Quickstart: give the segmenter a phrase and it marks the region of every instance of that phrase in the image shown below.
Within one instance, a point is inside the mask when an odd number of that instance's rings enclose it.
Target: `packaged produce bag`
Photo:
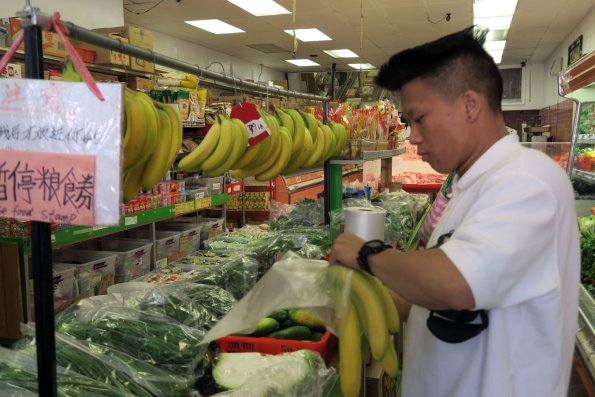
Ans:
[[[308,309],[324,322],[329,330],[336,334],[337,324],[337,312],[341,311],[341,302],[345,302],[351,285],[347,282],[342,290],[343,299],[337,299],[332,297],[325,280],[329,263],[325,261],[304,259],[290,251],[265,274],[248,294],[241,299],[224,318],[219,321],[205,336],[201,343],[207,343],[233,333],[251,333],[258,321],[275,311],[297,307]]]

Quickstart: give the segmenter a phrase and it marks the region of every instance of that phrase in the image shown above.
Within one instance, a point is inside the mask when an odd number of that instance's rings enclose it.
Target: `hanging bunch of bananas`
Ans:
[[[179,168],[186,171],[195,172],[201,170],[208,176],[216,176],[232,170],[231,176],[237,179],[252,177],[259,181],[267,181],[283,174],[290,174],[298,169],[311,167],[339,154],[347,144],[347,138],[345,127],[339,123],[322,124],[317,121],[313,114],[291,109],[279,110],[276,117],[264,111],[259,112],[271,134],[250,147],[246,147],[248,139],[247,130],[241,120],[221,117],[216,120],[201,143],[178,163]]]
[[[231,169],[233,166],[245,153],[248,140],[248,133],[246,127],[240,119],[232,119],[222,116],[218,116],[213,124],[208,131],[205,137],[198,146],[178,163],[178,167],[185,171],[194,172],[202,170],[204,176],[219,176]]]
[[[338,265],[328,267],[328,278],[331,289],[340,301],[344,287],[351,279],[350,295],[342,317],[340,318],[338,330],[339,335],[339,365],[341,388],[344,397],[359,396],[361,385],[362,357],[362,339],[367,342],[373,358],[380,363],[386,372],[393,377],[397,376],[399,363],[391,334],[399,332],[400,319],[395,304],[386,288],[379,279],[363,271],[354,271]],[[361,338],[362,332],[365,338]]]
[[[148,191],[164,177],[178,155],[182,141],[182,122],[178,111],[171,105],[153,101],[147,94],[128,89],[126,89],[124,98],[125,102],[124,111],[125,109],[126,128],[123,143],[124,158],[123,163],[124,178],[123,183],[123,189],[124,203],[132,200],[142,188]]]

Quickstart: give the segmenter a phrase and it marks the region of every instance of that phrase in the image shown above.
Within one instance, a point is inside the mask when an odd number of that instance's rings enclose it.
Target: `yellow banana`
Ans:
[[[143,168],[142,166],[136,168],[133,170],[124,174],[123,182],[123,197],[124,203],[128,202],[135,198],[139,192],[141,188],[140,177],[142,174]]]
[[[279,155],[277,159],[270,168],[262,173],[256,175],[255,178],[258,181],[267,181],[272,179],[278,176],[284,170],[287,165],[289,161],[291,156],[292,144],[291,136],[289,132],[286,128],[281,126],[279,129],[279,133],[281,134],[281,139],[282,147]]]
[[[232,121],[233,142],[232,143],[233,146],[230,154],[223,164],[217,168],[203,172],[207,176],[218,176],[230,170],[232,166],[238,159],[242,155],[245,150],[245,146],[247,141],[247,132],[244,125],[240,120],[241,128],[237,123]]]
[[[400,325],[400,321],[398,311],[392,298],[386,287],[378,278],[371,275],[367,273],[363,272],[362,274],[374,287],[381,300],[382,306],[384,313],[387,325],[388,331],[393,334],[399,332]]]
[[[234,137],[233,124],[228,118],[222,116],[221,123],[221,134],[217,146],[210,156],[201,163],[200,167],[206,171],[211,171],[221,166],[228,158],[233,148]]]
[[[313,148],[312,136],[307,128],[306,128],[304,140],[304,146],[302,150],[293,154],[292,155],[288,164],[282,174],[287,175],[293,173],[303,165],[309,157]]]
[[[130,119],[130,130],[127,129],[124,141],[124,164],[123,166],[125,171],[132,169],[139,161],[142,157],[143,153],[143,148],[146,136],[146,129],[147,129],[144,109],[142,104],[135,95],[125,91],[125,99],[126,117]]]
[[[234,118],[230,120],[236,125],[236,128],[240,131],[239,135],[242,141],[242,147],[243,149],[242,154],[245,152],[249,138],[247,129],[243,121],[237,118]]]
[[[384,370],[392,377],[397,377],[399,368],[399,361],[396,352],[394,344],[394,340],[391,336],[389,339],[387,349],[385,353],[380,362]]]
[[[171,124],[168,113],[161,109],[157,108],[160,122],[160,128],[155,149],[145,164],[141,178],[141,185],[144,189],[149,190],[162,178],[163,178],[167,169],[166,164],[169,156],[171,141]]]
[[[203,161],[210,156],[217,145],[220,137],[221,129],[218,117],[209,129],[206,135],[199,145],[190,153],[180,160],[178,167],[185,171],[198,170]]]
[[[337,139],[337,147],[333,155],[336,156],[340,155],[347,143],[347,140],[345,128],[342,124],[333,122],[331,122],[331,129],[333,133]]]
[[[307,124],[308,129],[311,131],[318,126],[318,121],[315,116],[311,113],[307,112],[300,112]]]
[[[362,359],[360,331],[360,326],[354,305],[349,301],[346,312],[340,320],[338,329],[339,337],[339,367],[341,391],[344,397],[357,397],[360,395],[361,383]]]
[[[244,153],[242,157],[233,165],[232,169],[238,169],[255,168],[262,160],[268,151],[272,139],[268,135],[268,137],[260,141],[256,144],[247,148]]]
[[[353,299],[357,301],[356,307],[363,311],[358,313],[358,317],[366,320],[361,323],[362,328],[367,337],[372,355],[375,360],[380,361],[385,353],[388,342],[388,335],[385,317],[381,301],[373,285],[369,283],[363,275],[361,271],[352,271],[342,266],[332,266],[328,269],[332,276],[336,278],[345,285],[349,274],[352,274],[351,279],[351,295]]]
[[[323,162],[330,157],[335,148],[334,143],[334,136],[328,126],[320,123],[320,127],[323,132],[324,136],[325,142],[323,153],[318,162]]]
[[[303,168],[308,168],[314,165],[319,163],[319,159],[322,157],[325,146],[324,134],[321,128],[318,125],[314,132],[310,131],[312,133],[313,143],[313,148],[311,154],[306,162],[304,163]]]
[[[293,120],[288,114],[283,111],[279,109],[277,109],[277,114],[282,125],[286,127],[292,136],[293,139],[295,135],[295,128]]]
[[[236,179],[241,179],[250,176],[254,176],[262,173],[270,168],[274,163],[277,159],[281,151],[282,146],[280,134],[273,133],[267,140],[271,139],[270,140],[270,148],[264,161],[261,160],[259,165],[253,168],[236,169],[232,172],[232,176]]]
[[[302,149],[305,132],[305,125],[304,121],[302,117],[298,111],[293,109],[288,109],[287,112],[291,117],[294,123],[295,128],[293,136],[292,154]]]
[[[140,92],[136,94],[138,99],[142,102],[145,113],[146,123],[147,125],[145,142],[143,148],[143,155],[137,164],[139,166],[143,166],[152,153],[153,153],[159,132],[160,126],[159,115],[152,99],[147,94]]]
[[[173,106],[169,104],[160,104],[161,108],[168,113],[172,126],[172,140],[169,154],[167,162],[167,168],[170,168],[173,163],[177,157],[179,153],[182,144],[183,134],[183,128],[181,119],[178,110]]]

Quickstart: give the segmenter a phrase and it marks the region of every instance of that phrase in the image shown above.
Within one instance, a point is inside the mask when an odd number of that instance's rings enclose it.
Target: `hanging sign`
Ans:
[[[118,84],[99,84],[106,101],[99,101],[83,83],[20,79],[1,79],[0,84],[0,216],[65,224],[88,225],[114,225],[120,223],[120,184],[122,129],[122,107],[123,87]]]
[[[271,135],[270,129],[269,127],[261,116],[254,104],[249,102],[241,102],[233,107],[230,114],[230,118],[237,118],[243,121],[246,126],[249,135],[248,146],[252,146],[256,144]]]

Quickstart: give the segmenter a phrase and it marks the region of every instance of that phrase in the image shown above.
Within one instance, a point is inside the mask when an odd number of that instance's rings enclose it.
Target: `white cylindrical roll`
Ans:
[[[354,234],[367,241],[378,239],[384,241],[386,212],[384,209],[375,207],[349,207],[345,209],[345,231]]]

